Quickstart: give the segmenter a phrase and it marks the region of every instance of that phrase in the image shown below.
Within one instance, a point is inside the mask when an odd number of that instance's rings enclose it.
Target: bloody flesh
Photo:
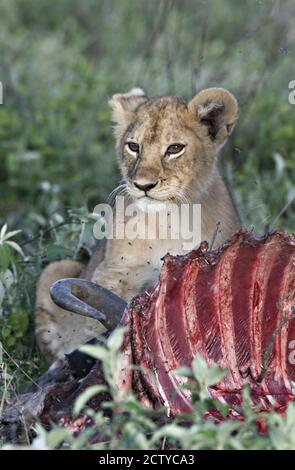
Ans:
[[[253,403],[266,411],[273,406],[280,408],[295,398],[292,392],[292,383],[295,379],[295,355],[292,351],[295,347],[295,321],[293,308],[295,304],[295,238],[278,231],[260,239],[245,231],[241,231],[218,250],[209,252],[208,243],[202,243],[201,247],[184,256],[166,256],[158,284],[154,291],[137,297],[131,302],[122,323],[129,327],[122,350],[125,357],[125,365],[118,380],[120,385],[133,388],[142,402],[154,407],[165,404],[173,415],[191,410],[191,393],[181,387],[186,379],[174,375],[172,371],[182,366],[190,366],[197,353],[210,365],[216,364],[228,370],[224,380],[207,390],[211,396],[229,404],[233,410],[238,410],[242,400],[242,389],[248,383]],[[141,372],[128,370],[128,366],[134,364],[143,367]]]

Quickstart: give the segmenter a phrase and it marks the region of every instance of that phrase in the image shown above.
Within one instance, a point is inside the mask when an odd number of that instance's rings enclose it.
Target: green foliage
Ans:
[[[80,433],[73,435],[67,429],[56,427],[48,432],[40,426],[36,426],[36,436],[31,445],[23,448],[38,449],[46,449],[129,450],[156,450],[167,446],[183,450],[215,449],[220,450],[269,450],[294,449],[295,435],[295,402],[289,404],[286,414],[286,419],[272,411],[268,414],[254,412],[250,404],[248,388],[244,390],[242,410],[244,420],[234,420],[224,419],[218,426],[213,419],[205,416],[206,412],[214,410],[221,411],[222,407],[226,418],[228,411],[220,403],[209,398],[207,387],[217,384],[227,372],[215,366],[209,368],[199,355],[194,359],[192,367],[176,371],[176,374],[189,377],[190,387],[193,392],[193,411],[176,417],[172,420],[167,417],[168,410],[163,408],[156,412],[143,406],[130,391],[119,389],[116,384],[116,377],[123,359],[118,351],[122,342],[124,330],[119,328],[110,337],[103,346],[83,346],[83,351],[102,361],[102,367],[106,374],[107,386],[91,386],[82,393],[76,401],[73,412],[73,418],[87,416],[91,421],[88,427]],[[90,399],[108,390],[110,401],[102,401],[100,410],[96,412],[86,405]],[[268,430],[268,435],[263,435],[259,430],[259,425],[263,420]],[[9,450],[14,447],[6,446]]]
[[[15,282],[15,275],[14,254],[15,252],[23,256],[23,252],[20,246],[16,242],[11,239],[21,231],[17,230],[12,232],[7,232],[7,225],[4,225],[0,232],[0,312],[2,312],[2,304],[5,298],[5,294],[9,292],[11,287]],[[6,323],[2,329],[1,335],[4,343],[12,347],[18,339],[22,337],[26,333],[28,326],[28,316],[22,309],[16,308],[14,312],[8,317]]]
[[[259,231],[277,214],[294,190],[294,127],[295,107],[288,103],[288,84],[294,77],[291,57],[294,52],[294,27],[292,19],[292,0],[286,0],[280,10],[275,2],[244,2],[243,7],[235,0],[193,0],[151,1],[89,0],[61,0],[45,1],[3,0],[0,5],[1,27],[0,40],[1,50],[0,77],[4,87],[4,106],[0,106],[0,219],[12,226],[21,226],[25,236],[47,226],[52,213],[63,212],[65,207],[79,207],[85,203],[90,210],[107,195],[118,179],[107,99],[113,93],[141,85],[151,95],[174,93],[189,96],[205,86],[226,86],[238,96],[241,109],[241,119],[232,141],[224,153],[223,168],[237,195],[245,223],[255,223]],[[290,210],[277,223],[291,229],[294,225],[294,216]],[[280,169],[275,164],[278,153],[282,157]]]
[[[87,261],[93,245],[91,213],[95,205],[103,201],[119,180],[107,99],[113,94],[141,85],[150,96],[172,93],[190,97],[201,89],[210,86],[224,86],[237,96],[240,106],[240,119],[234,134],[222,152],[221,169],[234,193],[245,225],[254,225],[257,233],[263,232],[268,225],[293,231],[295,222],[294,202],[288,206],[295,194],[295,106],[288,102],[288,84],[294,77],[295,28],[293,0],[246,1],[242,3],[235,0],[83,0],[2,0],[0,4],[0,80],[3,84],[4,102],[0,107],[0,227],[8,224],[10,233],[5,228],[0,240],[0,340],[8,353],[4,356],[8,374],[11,378],[9,389],[19,391],[29,382],[28,376],[35,376],[43,370],[44,364],[35,345],[33,326],[35,286],[42,268],[49,262],[67,258]],[[216,428],[209,421],[197,434],[204,433],[219,445],[233,423]],[[252,434],[245,431],[245,438],[251,446]],[[131,400],[128,406],[137,410],[137,404]],[[126,421],[127,434],[134,432]],[[232,437],[233,447],[240,443]],[[137,439],[147,442],[141,433]],[[200,391],[195,390],[198,400]]]
[[[8,318],[6,326],[2,330],[2,338],[4,342],[7,346],[14,346],[17,341],[24,336],[27,331],[29,319],[25,311],[16,309]]]

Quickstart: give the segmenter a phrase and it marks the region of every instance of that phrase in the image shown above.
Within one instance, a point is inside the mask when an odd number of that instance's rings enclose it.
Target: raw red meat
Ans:
[[[279,231],[259,239],[246,231],[241,231],[217,251],[209,251],[206,241],[198,249],[184,256],[166,256],[159,283],[153,292],[138,296],[129,305],[122,322],[128,329],[122,351],[125,357],[125,363],[118,381],[120,387],[133,388],[142,402],[154,407],[165,404],[173,415],[191,410],[191,398],[189,390],[183,390],[182,386],[186,379],[174,375],[173,370],[182,366],[190,366],[196,354],[200,354],[209,366],[215,364],[228,369],[228,373],[222,381],[208,390],[211,397],[229,404],[234,413],[239,412],[242,398],[242,389],[247,383],[250,388],[253,403],[265,411],[273,407],[283,409],[288,402],[295,399],[292,393],[292,383],[295,379],[295,238]],[[143,367],[141,372],[128,370],[128,366],[134,364]]]

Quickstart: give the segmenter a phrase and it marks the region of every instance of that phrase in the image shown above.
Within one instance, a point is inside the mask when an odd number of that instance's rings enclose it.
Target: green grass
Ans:
[[[93,242],[89,216],[95,205],[103,201],[119,179],[107,100],[114,93],[128,90],[134,86],[141,86],[149,96],[174,93],[190,98],[201,89],[210,86],[225,86],[237,96],[240,106],[240,119],[233,136],[223,151],[220,166],[235,196],[244,224],[261,234],[267,226],[294,231],[295,213],[293,204],[279,217],[281,210],[295,195],[295,106],[288,103],[289,82],[294,79],[294,52],[295,45],[294,6],[292,0],[262,2],[249,0],[242,3],[232,0],[149,0],[84,0],[2,0],[0,6],[0,80],[3,84],[5,102],[0,107],[0,227],[8,223],[8,231],[21,230],[13,239],[23,248],[24,257],[11,249],[0,248],[0,339],[5,349],[18,365],[4,354],[4,361],[12,378],[7,393],[20,392],[29,384],[28,376],[36,377],[45,367],[34,340],[33,321],[35,286],[42,268],[49,262],[67,257],[87,261]]]
[[[72,431],[77,425],[77,419],[88,417],[89,427],[76,434],[65,428],[55,426],[49,431],[39,425],[35,425],[35,437],[32,443],[26,443],[25,435],[21,448],[42,450],[46,449],[75,450],[153,450],[170,449],[187,450],[283,450],[294,449],[295,443],[295,402],[289,403],[285,418],[273,410],[268,413],[254,412],[252,408],[247,387],[243,392],[243,403],[240,410],[243,420],[226,419],[229,411],[229,407],[211,399],[207,391],[207,386],[212,386],[223,378],[227,371],[214,366],[209,368],[200,356],[196,356],[191,369],[185,368],[175,370],[175,374],[191,378],[189,386],[192,394],[192,412],[179,415],[170,420],[167,416],[167,411],[164,407],[155,411],[144,407],[131,392],[127,392],[116,386],[116,377],[123,359],[119,353],[119,347],[122,342],[122,329],[114,331],[104,346],[84,346],[84,351],[101,360],[106,380],[106,386],[96,385],[88,388],[79,396],[75,403],[71,424]],[[109,394],[109,400],[101,399],[100,409],[96,412],[88,405],[91,398]],[[218,425],[211,417],[204,418],[205,413],[212,412],[219,414],[221,420]],[[7,445],[3,448],[10,449],[20,448]]]

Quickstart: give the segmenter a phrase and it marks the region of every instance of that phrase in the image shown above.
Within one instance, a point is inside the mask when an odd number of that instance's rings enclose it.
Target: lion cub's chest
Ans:
[[[93,275],[92,280],[101,284],[119,295],[128,302],[132,297],[157,283],[163,262],[162,258],[168,253],[175,255],[183,254],[196,247],[195,240],[187,238],[182,230],[186,220],[181,218],[181,223],[177,222],[177,217],[173,219],[170,214],[144,213],[138,218],[138,214],[127,217],[124,221],[124,231],[122,236],[122,227],[117,231],[116,220],[114,224],[114,238],[107,241],[105,257],[102,263],[98,266]]]
[[[125,232],[125,236],[123,240],[113,240],[109,252],[112,259],[117,253],[116,266],[114,271],[122,273],[122,280],[130,297],[138,293],[151,286],[155,285],[158,280],[160,271],[163,263],[163,257],[168,253],[175,255],[183,254],[187,252],[184,241],[176,227],[172,225],[173,223],[169,215],[165,219],[157,218],[153,215],[144,219],[129,218],[125,225],[130,229]],[[132,238],[135,233],[137,235],[135,239]],[[135,231],[132,235],[132,227]]]
[[[175,255],[184,253],[181,241],[177,240],[134,240],[130,246],[129,243],[124,252],[125,265],[123,262],[121,266],[123,272],[125,272],[125,276],[124,276],[127,289],[131,294],[132,296],[156,284],[159,278],[160,271],[163,264],[163,257],[168,253]]]
[[[162,264],[161,258],[168,252],[173,255],[182,254],[190,250],[186,246],[186,240],[183,238],[181,228],[181,221],[177,221],[170,212],[160,211],[155,213],[141,214],[141,216],[130,217],[126,222],[125,227],[126,227],[124,241],[126,255],[133,257],[134,266],[139,265],[141,268],[145,264],[154,268],[159,268]]]

